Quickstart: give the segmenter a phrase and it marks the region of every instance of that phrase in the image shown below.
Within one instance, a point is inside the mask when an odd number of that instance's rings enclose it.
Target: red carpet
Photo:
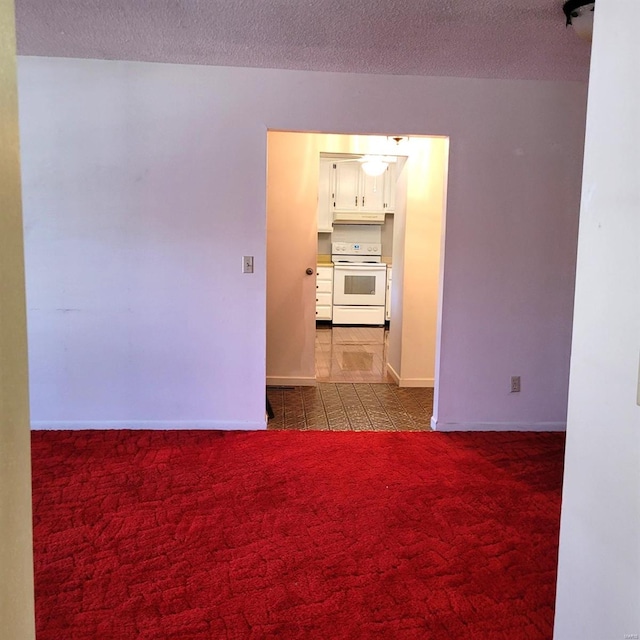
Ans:
[[[564,438],[562,434],[476,434],[284,432],[223,433],[213,432],[33,432],[34,524],[37,640],[257,639],[270,638],[295,639],[546,640],[552,636]]]

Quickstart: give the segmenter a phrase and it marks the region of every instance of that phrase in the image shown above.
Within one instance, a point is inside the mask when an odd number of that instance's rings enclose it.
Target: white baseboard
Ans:
[[[134,420],[130,421],[31,421],[31,430],[38,430],[211,430],[230,431],[235,430],[244,431],[266,430],[266,422],[219,421],[213,420],[191,421],[160,421],[153,420],[147,421]]]
[[[315,386],[317,385],[315,377],[283,377],[267,376],[266,381],[266,386]]]
[[[532,432],[562,432],[566,431],[566,422],[542,422],[538,423],[496,422],[467,422],[461,423],[437,421],[433,416],[431,419],[431,428],[435,431],[446,432],[469,431],[509,431]]]
[[[391,376],[397,384],[399,384],[400,378],[398,374],[395,370],[391,365],[391,364],[387,363],[386,368],[387,366],[387,371]]]
[[[432,378],[400,378],[399,383],[399,387],[414,387],[433,388],[435,384],[435,380]]]
[[[435,378],[402,378],[389,363],[386,364],[387,371],[391,376],[399,387],[420,387],[433,388],[435,384]]]

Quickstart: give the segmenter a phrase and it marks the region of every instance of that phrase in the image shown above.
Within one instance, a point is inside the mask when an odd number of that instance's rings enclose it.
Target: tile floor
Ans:
[[[268,423],[269,430],[396,431],[419,431],[430,430],[430,421],[433,411],[433,388],[398,388],[386,371],[387,331],[384,327],[334,327],[318,326],[316,333],[316,387],[269,387],[266,392],[275,416]]]
[[[393,378],[387,373],[386,362],[388,331],[385,327],[333,327],[329,325],[317,325],[315,347],[316,369],[316,381],[321,382],[333,382],[368,383],[393,382]]]
[[[315,387],[268,387],[267,393],[275,417],[268,422],[269,430],[319,430],[342,431],[429,431],[433,405],[433,388],[401,388],[394,384],[384,383],[320,383]]]

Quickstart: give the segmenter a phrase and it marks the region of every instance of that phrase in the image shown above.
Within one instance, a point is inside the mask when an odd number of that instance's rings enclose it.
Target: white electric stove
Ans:
[[[386,274],[387,268],[381,261],[381,243],[359,243],[337,242],[332,244],[332,260],[334,264],[333,305],[333,324],[354,325],[385,325]]]

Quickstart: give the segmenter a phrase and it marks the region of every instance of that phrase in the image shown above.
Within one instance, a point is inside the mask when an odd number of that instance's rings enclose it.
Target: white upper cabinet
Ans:
[[[393,211],[389,206],[389,199],[395,189],[395,182],[389,184],[389,169],[381,176],[373,177],[366,174],[362,169],[361,163],[356,160],[342,160],[333,162],[333,170],[334,176],[333,207],[334,211],[359,211],[382,212]]]
[[[332,188],[333,182],[333,162],[329,159],[321,158],[319,171],[317,221],[317,230],[319,233],[326,232],[332,233],[333,229],[333,200],[332,196],[333,192]]]
[[[367,175],[362,169],[361,163],[357,160],[345,160],[321,156],[319,169],[317,221],[319,233],[333,231],[333,212],[351,212],[394,213],[395,206],[396,166],[391,162],[383,175],[374,177]]]
[[[384,175],[384,185],[385,193],[384,197],[385,203],[385,212],[391,213],[395,213],[395,200],[397,176],[397,163],[390,163]]]
[[[386,212],[385,191],[385,183],[386,173],[379,176],[371,177],[361,170],[362,175],[361,180],[361,203],[363,211],[382,212]]]
[[[360,201],[361,195],[361,186],[360,184],[362,171],[359,162],[355,161],[339,161],[333,163],[334,183],[334,209],[342,211],[362,210]]]

